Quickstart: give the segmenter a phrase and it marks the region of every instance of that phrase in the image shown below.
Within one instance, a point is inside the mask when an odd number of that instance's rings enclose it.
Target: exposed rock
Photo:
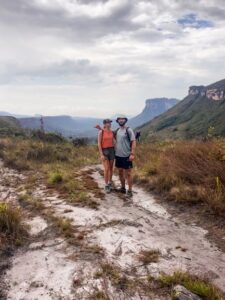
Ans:
[[[176,285],[173,290],[173,299],[176,300],[202,300],[202,298],[201,298],[195,294],[192,293],[183,286],[179,285]]]
[[[208,86],[210,87],[200,86],[191,86],[189,89],[189,95],[197,95],[211,99],[215,101],[224,100],[225,98],[225,86],[218,87]]]
[[[157,116],[163,113],[178,103],[179,101],[178,99],[170,98],[152,98],[154,99],[150,99],[146,100],[145,108],[143,110],[140,114],[134,117],[129,120],[129,125],[134,128],[139,126],[147,122],[148,122]]]

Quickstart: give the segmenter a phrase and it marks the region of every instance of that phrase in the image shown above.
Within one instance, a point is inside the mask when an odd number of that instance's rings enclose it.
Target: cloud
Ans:
[[[74,114],[81,114],[85,113],[98,115],[111,110],[118,112],[120,108],[130,114],[141,111],[145,98],[165,96],[182,98],[186,93],[189,84],[208,84],[224,77],[225,45],[225,2],[221,0],[160,0],[156,1],[144,0],[26,0],[9,1],[0,0],[0,71],[0,109],[10,109],[16,106],[23,113],[25,109],[31,112],[52,114],[58,112],[61,108],[61,113],[70,112],[70,106],[74,107]],[[53,109],[53,101],[57,101],[58,111]],[[45,93],[48,98],[42,103]],[[36,104],[29,105],[34,100]],[[92,108],[87,111],[87,107]]]
[[[42,65],[25,69],[20,66],[10,65],[5,66],[5,72],[0,73],[0,84],[20,84],[24,85],[29,84],[47,84],[45,85],[53,84],[58,85],[67,84],[71,84],[78,85],[82,83],[84,76],[86,80],[88,78],[89,84],[91,81],[96,82],[98,79],[98,72],[99,70],[97,66],[91,65],[89,60],[81,59],[75,61],[69,60],[65,60],[61,62]]]
[[[213,23],[210,21],[202,19],[198,19],[196,15],[193,13],[185,15],[184,16],[179,19],[178,18],[178,23],[185,27],[186,27],[201,28],[213,27]]]

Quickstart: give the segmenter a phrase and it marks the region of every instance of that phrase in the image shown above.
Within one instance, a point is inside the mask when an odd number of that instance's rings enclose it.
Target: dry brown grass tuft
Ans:
[[[180,141],[157,144],[152,145],[146,144],[141,145],[138,150],[137,161],[137,167],[135,171],[135,177],[136,181],[142,182],[150,189],[154,189],[163,194],[169,199],[181,202],[196,203],[205,203],[210,209],[219,214],[225,213],[225,143],[222,139],[204,142],[200,141]]]
[[[11,205],[7,203],[2,202],[1,204],[0,202],[0,240],[5,238],[9,241],[16,245],[22,244],[21,243],[28,234],[28,226],[24,224],[23,219],[22,213],[20,209]]]
[[[138,255],[138,260],[145,265],[147,265],[153,263],[157,263],[159,260],[161,254],[159,250],[152,249],[150,250],[144,250],[140,251],[140,253]]]

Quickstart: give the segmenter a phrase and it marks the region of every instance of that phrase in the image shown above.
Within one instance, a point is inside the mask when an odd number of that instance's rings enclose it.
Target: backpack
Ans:
[[[130,127],[126,127],[126,135],[128,140],[130,144],[131,147],[131,143],[132,144],[130,135],[129,130]],[[116,141],[117,138],[117,133],[120,128],[117,128],[114,132],[114,137]]]

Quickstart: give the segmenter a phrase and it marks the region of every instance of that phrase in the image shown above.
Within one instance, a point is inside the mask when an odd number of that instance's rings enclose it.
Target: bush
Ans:
[[[179,201],[194,203],[203,202],[208,205],[211,209],[220,214],[225,213],[225,144],[223,140],[214,140],[212,141],[181,141],[141,145],[137,153],[137,167],[135,171],[135,179],[144,182],[150,188],[154,189],[163,194],[169,199]]]
[[[206,300],[221,300],[223,299],[222,294],[217,287],[216,287],[210,283],[206,280],[197,277],[197,276],[182,272],[177,271],[171,275],[161,275],[159,278],[160,280],[163,284],[171,287],[178,284],[182,285],[190,291],[195,294],[196,294]]]
[[[58,184],[62,182],[63,181],[63,177],[62,174],[61,174],[57,172],[53,172],[55,173],[51,173],[48,180],[49,184],[53,184],[54,186],[54,184]]]
[[[0,203],[0,235],[4,235],[5,236],[11,240],[18,242],[20,240],[27,234],[27,229],[23,222],[22,214],[19,208],[16,208],[9,204],[2,202],[4,203]]]
[[[76,138],[72,139],[72,141],[73,145],[78,147],[90,145],[88,144],[90,143],[88,138]]]
[[[31,136],[33,139],[42,141],[52,143],[62,143],[66,142],[66,139],[59,133],[55,133],[49,132],[51,133],[46,133],[40,130],[35,130],[31,132]]]

